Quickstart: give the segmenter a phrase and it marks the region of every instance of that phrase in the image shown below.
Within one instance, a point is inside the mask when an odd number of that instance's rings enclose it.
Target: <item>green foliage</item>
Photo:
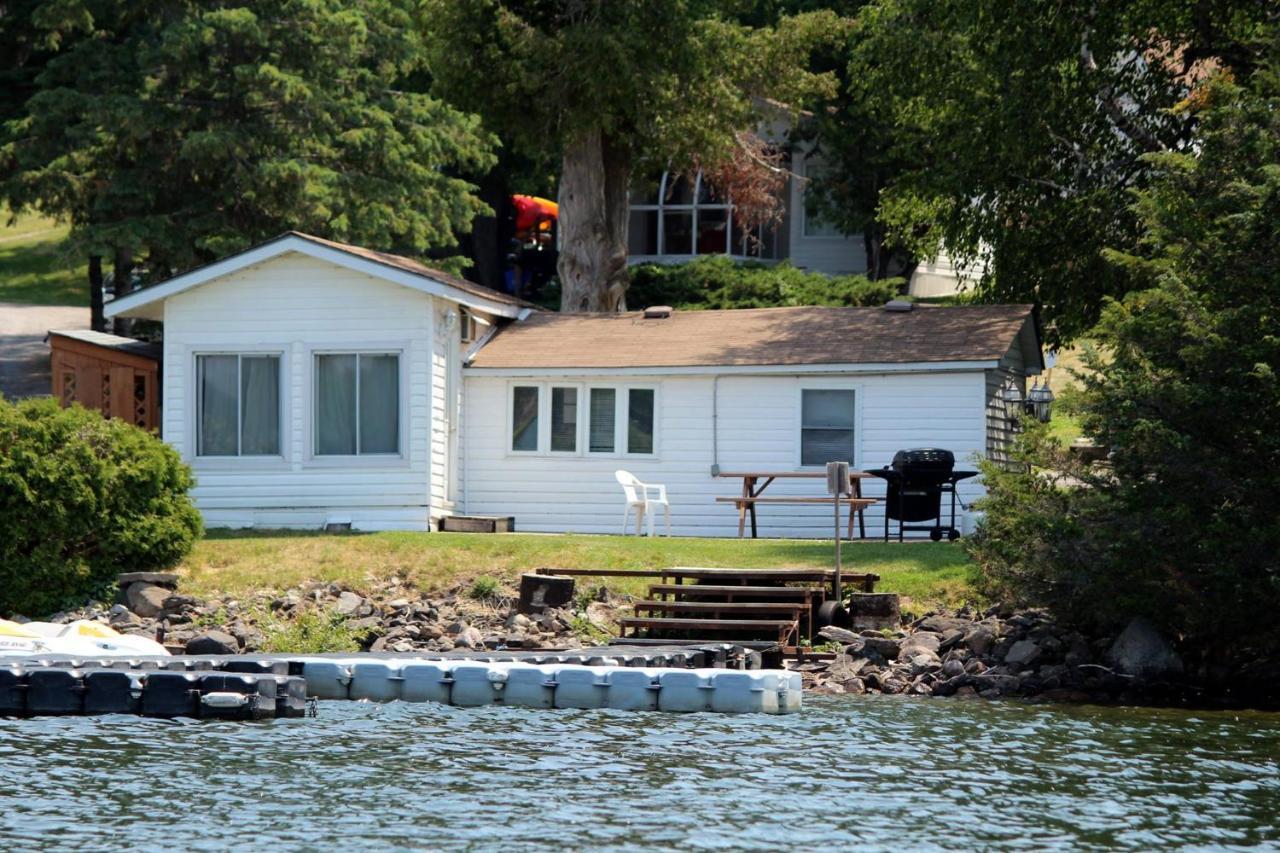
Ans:
[[[1037,428],[1022,441],[1021,460],[1033,469],[1011,473],[988,468],[987,520],[973,550],[993,591],[1051,605],[1074,616],[1113,621],[1141,613],[1174,632],[1215,641],[1227,624],[1237,633],[1274,632],[1274,614],[1280,606],[1280,430],[1280,384],[1280,109],[1280,74],[1265,66],[1244,87],[1220,80],[1209,90],[1198,119],[1197,155],[1162,155],[1150,161],[1159,174],[1150,189],[1136,195],[1135,212],[1144,227],[1135,253],[1109,255],[1147,288],[1107,305],[1095,334],[1099,348],[1086,352],[1081,394],[1075,404],[1086,436],[1111,449],[1110,465],[1090,470],[1071,460]]]
[[[233,252],[292,228],[410,255],[450,246],[483,207],[458,171],[481,172],[492,165],[494,140],[470,117],[421,92],[423,33],[431,26],[421,4],[407,0],[263,0],[259,2],[164,0],[146,3],[72,1],[43,4],[30,15],[42,41],[55,49],[40,73],[23,115],[6,123],[0,136],[0,190],[16,209],[34,207],[72,223],[74,244],[92,255],[131,250],[154,278]]]
[[[48,398],[12,404],[0,399],[0,612],[46,613],[71,599],[84,596],[119,572],[170,567],[187,555],[202,529],[199,515],[187,494],[193,483],[190,471],[173,449],[143,430],[77,406],[65,410]]]
[[[863,276],[831,276],[797,269],[788,263],[773,265],[752,262],[738,263],[724,257],[708,257],[677,265],[645,264],[632,268],[632,283],[628,293],[628,303],[633,309],[653,305],[668,305],[680,309],[724,309],[811,305],[832,306],[878,306],[897,296],[903,283],[900,279],[870,280]]]
[[[276,653],[311,654],[360,651],[367,632],[352,628],[346,617],[335,611],[309,610],[298,612],[293,620],[282,620],[269,613],[258,620],[258,625],[264,635],[261,651]]]
[[[1131,204],[1133,191],[1148,188],[1158,171],[1145,156],[1153,152],[1191,152],[1196,121],[1186,107],[1202,94],[1205,75],[1217,69],[1244,79],[1264,56],[1261,29],[1274,18],[1269,4],[1237,2],[1202,4],[1163,0],[1105,3],[1083,0],[1054,3],[999,0],[876,0],[859,11],[846,78],[849,101],[857,108],[829,118],[845,135],[825,133],[835,155],[836,183],[848,186],[845,198],[868,198],[858,188],[878,182],[877,216],[897,241],[916,257],[928,257],[944,244],[952,258],[989,260],[988,275],[978,288],[985,300],[1041,304],[1051,343],[1072,339],[1098,321],[1105,297],[1120,297],[1141,284],[1104,255],[1107,247],[1133,251],[1144,228]],[[868,163],[863,147],[876,154]]]
[[[500,582],[496,579],[490,576],[481,576],[474,579],[467,593],[470,598],[480,601],[487,601],[496,598],[500,589]]]

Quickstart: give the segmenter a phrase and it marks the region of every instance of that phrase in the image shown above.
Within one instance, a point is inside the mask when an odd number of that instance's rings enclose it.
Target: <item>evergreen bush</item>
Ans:
[[[903,279],[871,280],[861,275],[832,276],[798,269],[786,262],[770,265],[757,262],[736,262],[724,256],[712,256],[676,265],[642,264],[631,269],[631,284],[627,292],[627,305],[633,309],[654,305],[667,305],[684,310],[776,307],[809,305],[832,306],[879,306],[899,295]]]
[[[201,519],[187,493],[194,483],[191,472],[175,451],[151,433],[79,406],[63,409],[53,399],[45,398],[12,403],[0,399],[0,613],[44,614],[78,601],[125,571],[157,569],[173,565],[187,554],[202,531]]]

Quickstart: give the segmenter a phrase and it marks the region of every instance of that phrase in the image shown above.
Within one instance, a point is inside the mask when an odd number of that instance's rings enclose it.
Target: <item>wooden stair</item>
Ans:
[[[651,633],[654,629],[678,631],[682,633],[711,633],[717,635],[716,639],[723,638],[724,633],[755,633],[763,631],[776,631],[779,645],[788,646],[787,641],[798,637],[798,619],[735,619],[644,617],[623,617],[619,621],[624,639],[629,629],[633,631],[642,628]]]

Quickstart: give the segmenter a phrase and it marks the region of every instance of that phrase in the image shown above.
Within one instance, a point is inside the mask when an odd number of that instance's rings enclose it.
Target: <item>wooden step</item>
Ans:
[[[698,584],[654,584],[649,586],[650,596],[661,594],[675,594],[682,598],[696,597],[722,596],[726,595],[735,597],[746,596],[764,598],[782,598],[800,600],[814,596],[823,597],[826,588],[771,586],[745,586]]]
[[[660,610],[672,612],[717,612],[721,611],[772,612],[792,614],[803,613],[806,609],[804,604],[777,602],[740,602],[706,601],[695,602],[679,601],[643,600],[632,603],[635,610]]]
[[[780,620],[776,619],[710,619],[654,617],[625,617],[618,620],[622,631],[641,628],[678,630],[688,632],[715,633],[720,634],[728,632],[776,632],[779,643],[785,644],[786,639],[798,633],[799,624],[797,619]]]

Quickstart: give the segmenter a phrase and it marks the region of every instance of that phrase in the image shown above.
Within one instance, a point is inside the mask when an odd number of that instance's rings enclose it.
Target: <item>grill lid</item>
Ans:
[[[892,468],[902,473],[929,471],[950,474],[954,467],[954,454],[949,450],[937,448],[916,448],[896,451],[892,461]]]

